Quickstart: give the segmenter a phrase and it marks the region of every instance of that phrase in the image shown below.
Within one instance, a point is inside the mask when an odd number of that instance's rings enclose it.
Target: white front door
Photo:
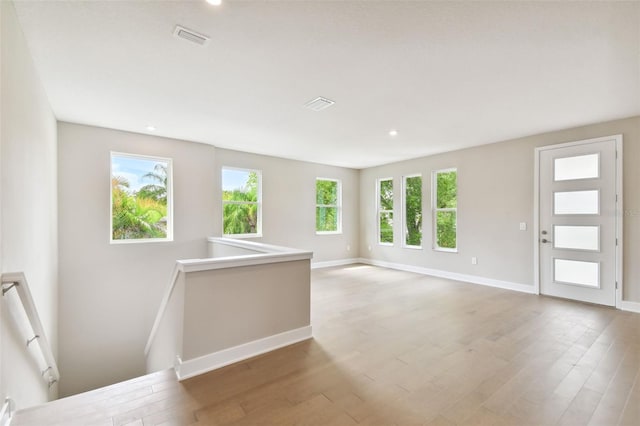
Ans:
[[[611,306],[616,305],[617,252],[616,248],[617,204],[617,148],[621,143],[621,135],[537,149],[539,161],[539,264],[540,290],[542,294]]]

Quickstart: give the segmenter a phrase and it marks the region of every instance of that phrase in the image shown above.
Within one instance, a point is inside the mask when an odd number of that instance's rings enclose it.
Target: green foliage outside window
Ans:
[[[457,233],[456,229],[457,217],[457,171],[440,172],[436,173],[436,189],[437,193],[436,198],[436,247],[454,249],[457,247]]]
[[[406,227],[405,244],[409,246],[420,246],[422,239],[422,176],[414,176],[405,178],[405,221]]]
[[[137,189],[131,188],[131,181],[116,171],[111,178],[112,214],[112,240],[157,239],[167,238],[168,186],[168,163],[144,159],[138,159],[113,155],[112,160],[112,168],[115,170],[119,164],[134,163],[138,166],[147,168],[147,173],[133,177],[142,182],[147,180],[147,184]]]
[[[380,243],[386,243],[393,244],[393,212],[380,212]]]
[[[259,176],[257,172],[253,171],[244,171],[227,169],[223,169],[223,233],[226,235],[255,234],[259,233]]]
[[[379,242],[393,244],[393,179],[379,180],[379,198],[378,202],[379,214]]]
[[[316,232],[339,232],[339,182],[334,180],[316,179]]]

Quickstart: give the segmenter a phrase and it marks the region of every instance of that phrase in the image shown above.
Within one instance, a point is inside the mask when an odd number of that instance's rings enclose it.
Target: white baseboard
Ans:
[[[471,275],[452,272],[433,269],[416,266],[383,261],[372,259],[360,258],[357,262],[372,265],[410,272],[437,277],[498,288],[516,291],[531,294],[536,294],[534,286],[482,277]]]
[[[316,269],[332,267],[349,265],[358,263],[415,273],[459,281],[515,291],[531,294],[538,294],[533,286],[519,283],[516,283],[477,276],[446,271],[416,266],[365,258],[350,258],[340,260],[312,263],[311,269]],[[619,309],[640,314],[640,302],[626,301],[622,301]]]
[[[639,302],[627,301],[622,301],[619,307],[621,310],[628,311],[636,313],[640,313],[640,304]]]
[[[346,259],[342,259],[330,261],[314,262],[311,263],[311,269],[316,269],[332,267],[349,265],[359,263],[361,259],[357,258],[350,258]]]
[[[268,352],[305,340],[312,338],[312,328],[310,325],[304,327],[284,332],[216,352],[196,358],[187,360],[179,360],[175,368],[176,374],[179,381],[202,374],[246,359]]]

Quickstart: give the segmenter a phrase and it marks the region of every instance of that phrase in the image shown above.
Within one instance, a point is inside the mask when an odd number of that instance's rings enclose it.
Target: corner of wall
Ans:
[[[2,93],[0,101],[0,171],[2,190],[0,194],[0,254],[0,272],[24,272],[29,281],[32,294],[47,336],[55,354],[57,347],[58,311],[57,236],[57,123],[29,50],[12,1],[0,1],[0,89]],[[20,339],[16,339],[15,327],[3,318],[1,330],[2,350],[0,357],[0,393],[11,395],[19,409],[45,402],[56,397],[55,390],[50,393],[34,363],[29,360]]]

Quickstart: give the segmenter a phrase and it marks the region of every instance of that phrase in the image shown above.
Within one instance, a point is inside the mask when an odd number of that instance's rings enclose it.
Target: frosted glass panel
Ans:
[[[554,192],[554,214],[558,215],[569,214],[599,214],[599,190],[589,190],[587,191],[580,191],[558,192]]]
[[[599,251],[599,226],[554,226],[554,248]]]
[[[599,177],[599,154],[593,154],[561,158],[554,159],[554,180],[559,181],[581,179],[595,178]]]
[[[593,287],[599,287],[599,263],[595,262],[589,262],[558,259],[554,259],[554,281],[561,283],[575,284]]]

